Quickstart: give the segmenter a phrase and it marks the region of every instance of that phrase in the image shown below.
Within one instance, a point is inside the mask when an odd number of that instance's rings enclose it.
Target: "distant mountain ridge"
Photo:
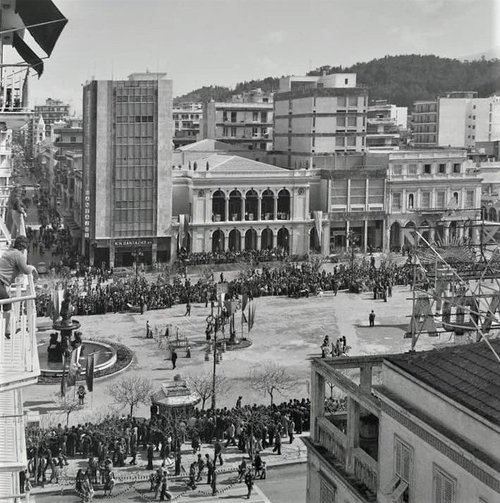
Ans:
[[[387,56],[347,67],[326,65],[307,73],[311,75],[317,75],[342,72],[357,74],[357,82],[369,86],[369,100],[384,99],[399,106],[411,106],[415,100],[435,99],[439,94],[451,91],[477,91],[479,97],[486,97],[500,90],[500,60],[483,58],[471,61],[463,61],[431,55],[413,55]],[[205,86],[175,98],[174,103],[190,101],[229,101],[233,95],[261,87],[264,91],[276,91],[279,86],[279,77],[266,77],[236,84],[234,89],[222,86]]]

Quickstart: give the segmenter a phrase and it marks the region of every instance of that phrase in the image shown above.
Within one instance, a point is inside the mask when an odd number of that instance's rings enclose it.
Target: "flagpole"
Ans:
[[[14,28],[0,31],[0,35],[2,35],[19,31],[26,29],[28,29],[47,25],[57,23],[63,22],[67,22],[69,20],[66,18],[60,18],[60,19],[39,23],[31,25],[23,25],[17,28]]]

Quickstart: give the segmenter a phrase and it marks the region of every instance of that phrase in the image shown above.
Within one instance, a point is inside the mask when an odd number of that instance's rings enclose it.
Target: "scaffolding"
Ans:
[[[448,342],[455,344],[483,341],[487,344],[500,362],[500,358],[489,342],[489,338],[496,337],[500,324],[499,310],[500,306],[500,223],[486,221],[483,219],[469,222],[470,236],[450,236],[445,243],[439,240],[431,243],[421,230],[413,228],[411,238],[415,244],[409,255],[408,265],[412,270],[412,312],[406,337],[411,339],[411,350],[414,351],[420,335],[424,333],[432,337],[448,336]]]

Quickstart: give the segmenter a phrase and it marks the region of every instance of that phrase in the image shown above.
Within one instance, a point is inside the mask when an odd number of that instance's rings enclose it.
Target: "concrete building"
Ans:
[[[332,75],[296,77],[292,76],[281,79],[279,91],[274,95],[274,155],[277,165],[291,169],[314,168],[313,157],[319,156],[357,153],[366,151],[366,123],[368,100],[368,93],[365,87],[356,84],[356,74],[330,74]]]
[[[311,436],[305,440],[308,451],[307,503],[330,503],[334,502],[365,503],[423,502],[428,503],[493,503],[500,499],[500,451],[497,446],[500,433],[500,364],[489,347],[482,342],[429,351],[394,355],[364,356],[345,358],[313,358],[311,381]],[[327,399],[332,384],[342,405]],[[492,339],[491,344],[498,354],[500,341]]]
[[[178,247],[193,252],[208,252],[254,250],[284,248],[289,254],[302,255],[309,251],[309,234],[315,223],[309,209],[309,181],[318,176],[304,169],[295,172],[220,151],[211,152],[200,150],[197,158],[192,151],[181,167],[173,169],[173,213],[175,221],[174,228],[178,238]]]
[[[473,149],[478,142],[494,142],[500,140],[500,96],[493,96],[485,98],[478,98],[476,92],[454,92],[438,98],[438,146],[445,147]]]
[[[379,100],[369,106],[367,113],[366,146],[368,150],[386,149],[399,150],[402,140],[402,132],[406,133],[407,127],[407,108],[390,104],[385,100]]]
[[[83,132],[84,138],[83,161],[83,253],[94,263],[106,262],[112,266],[126,266],[138,261],[146,263],[169,261],[170,249],[172,193],[172,141],[173,131],[172,108],[172,81],[165,78],[166,74],[158,73],[136,73],[129,76],[128,80],[114,81],[92,81],[85,86],[83,92]]]
[[[412,146],[418,148],[432,148],[437,146],[438,142],[438,104],[436,100],[427,100],[423,101],[416,101],[411,114]]]
[[[173,142],[175,148],[176,148],[196,142],[200,132],[200,122],[203,116],[203,103],[190,103],[181,103],[175,106],[173,110],[174,132]]]
[[[252,91],[233,96],[231,102],[217,102],[211,101],[204,104],[200,135],[199,139],[214,139],[238,146],[249,151],[256,151],[266,153],[272,149],[273,135],[273,94],[264,92],[260,88]]]
[[[390,249],[399,249],[416,245],[407,230],[418,229],[428,241],[449,243],[458,240],[478,240],[477,227],[472,226],[472,222],[480,217],[481,187],[481,178],[474,164],[467,159],[465,150],[419,150],[388,152],[387,205],[387,239]]]
[[[33,110],[35,119],[36,118],[42,117],[45,125],[45,137],[52,137],[54,133],[54,124],[60,121],[63,121],[70,116],[70,105],[65,103],[61,100],[48,98],[43,105],[35,105]]]

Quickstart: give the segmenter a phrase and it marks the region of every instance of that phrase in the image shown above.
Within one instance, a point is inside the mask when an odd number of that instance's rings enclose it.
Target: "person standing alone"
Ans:
[[[374,327],[375,319],[375,314],[373,309],[369,315],[369,325],[370,327]]]

